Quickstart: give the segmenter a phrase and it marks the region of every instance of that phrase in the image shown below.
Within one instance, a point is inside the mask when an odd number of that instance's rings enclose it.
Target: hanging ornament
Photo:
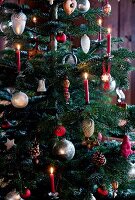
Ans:
[[[84,53],[87,54],[89,52],[90,46],[90,41],[89,37],[85,34],[81,37],[81,47]]]
[[[117,195],[118,186],[118,182],[116,181],[114,181],[110,184],[112,184],[113,193],[113,197],[114,199]]]
[[[56,126],[54,130],[54,134],[57,136],[64,136],[66,132],[66,131],[65,127],[61,124],[60,124]]]
[[[65,0],[63,4],[63,8],[67,15],[68,14],[69,15],[73,13],[77,6],[77,4],[76,0]]]
[[[103,92],[111,92],[115,90],[116,86],[116,82],[113,77],[110,77],[110,79],[108,83],[102,83],[102,85],[101,85],[103,90],[105,91]]]
[[[77,58],[75,54],[73,53],[75,52],[70,52],[72,53],[68,53],[63,57],[62,62],[64,64],[68,64],[73,66],[77,65]]]
[[[93,135],[94,131],[94,121],[91,119],[85,119],[84,121],[83,119],[82,125],[82,129],[85,136],[85,139],[82,143],[83,145],[87,145],[90,149],[92,146],[92,144],[89,140],[89,138]]]
[[[123,157],[128,158],[128,156],[134,153],[134,152],[131,148],[131,143],[128,136],[126,134],[123,139],[123,141],[121,145],[121,154]]]
[[[56,38],[57,42],[62,43],[66,42],[67,38],[67,36],[61,31],[59,31],[56,36]]]
[[[4,21],[0,23],[0,31],[4,33],[7,29],[8,31],[8,29],[10,25],[9,21]]]
[[[108,190],[107,190],[105,185],[104,184],[100,186],[97,190],[98,195],[102,198],[103,198],[107,197],[109,193]]]
[[[38,38],[35,38],[35,41],[36,43],[33,49],[28,50],[28,59],[32,59],[33,58],[37,55],[39,54],[43,54],[44,52],[40,50],[39,49],[39,45]]]
[[[9,129],[13,127],[14,125],[7,120],[4,120],[1,125],[1,128],[4,129]]]
[[[74,157],[75,153],[75,148],[72,142],[69,141],[64,138],[64,139],[61,140],[56,142],[54,146],[53,147],[53,151],[52,149],[53,155],[56,155],[54,156],[58,157],[58,159],[66,160],[70,160]]]
[[[121,107],[122,108],[127,108],[127,103],[125,101],[125,95],[123,91],[122,92],[122,88],[121,90],[118,86],[116,89],[117,97],[117,106]]]
[[[89,0],[79,0],[77,3],[77,8],[80,13],[85,13],[89,10],[90,6],[90,4]]]
[[[0,6],[3,4],[4,0],[0,0]]]
[[[130,165],[131,167],[128,173],[130,181],[131,180],[135,180],[135,163],[130,162]]]
[[[31,196],[31,192],[30,189],[26,188],[25,189],[24,193],[20,194],[21,198],[26,199],[30,197]]]
[[[27,18],[26,15],[22,12],[18,13],[16,13],[12,14],[11,18],[12,26],[13,30],[16,35],[21,35],[24,31],[26,23]]]
[[[92,193],[90,193],[89,196],[89,200],[96,200],[96,199]],[[85,200],[88,198],[84,199]]]
[[[37,90],[38,94],[39,92],[42,93],[43,91],[43,93],[47,91],[46,87],[45,86],[45,79],[44,78],[40,80],[39,81]]]
[[[14,139],[11,140],[7,138],[7,141],[8,142],[4,143],[7,148],[8,151],[10,149],[15,145],[14,140]]]
[[[28,104],[28,96],[24,93],[20,91],[21,92],[18,92],[14,94],[13,95],[11,99],[11,102],[14,107],[19,108],[23,108],[27,106]]]
[[[53,5],[54,1],[55,0],[48,0],[50,5]]]
[[[103,11],[105,15],[110,15],[111,11],[111,6],[108,1],[109,0],[106,0],[106,3],[103,7]]]
[[[94,153],[92,157],[92,160],[94,164],[98,166],[102,166],[106,164],[106,159],[104,155],[98,151]]]
[[[38,158],[40,154],[40,151],[38,142],[35,140],[33,144],[31,149],[30,150],[30,154],[35,163],[38,164],[39,163],[39,159]]]
[[[21,200],[21,197],[19,193],[15,190],[14,190],[10,192],[5,196],[5,200]]]
[[[64,95],[66,102],[66,104],[69,104],[70,95],[69,91],[70,81],[69,81],[67,76],[66,76],[63,82],[64,91]]]

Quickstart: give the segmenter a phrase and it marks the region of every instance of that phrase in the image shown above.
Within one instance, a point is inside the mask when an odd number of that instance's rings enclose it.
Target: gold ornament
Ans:
[[[13,106],[17,108],[23,108],[27,106],[28,104],[28,96],[24,93],[20,91],[20,92],[13,94],[11,101]]]
[[[84,121],[83,119],[82,125],[82,129],[84,134],[86,138],[88,138],[92,136],[94,132],[94,121],[91,119],[85,119]]]
[[[65,10],[66,14],[71,15],[69,14],[73,13],[77,6],[77,4],[76,0],[65,0],[63,4],[64,12]]]

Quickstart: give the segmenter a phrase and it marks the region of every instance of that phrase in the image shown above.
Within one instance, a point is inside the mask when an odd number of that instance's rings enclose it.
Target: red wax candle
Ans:
[[[84,83],[85,97],[85,101],[88,105],[89,101],[89,89],[88,78],[87,80],[88,74],[86,73],[83,75],[85,76]]]
[[[51,166],[50,171],[50,177],[51,191],[53,193],[55,193],[55,188],[54,179],[53,168]]]
[[[98,41],[100,42],[102,39],[101,27],[102,25],[102,19],[99,19],[98,22],[99,27],[100,27],[98,35]]]
[[[21,69],[20,53],[20,45],[18,44],[17,46],[16,55],[17,69],[19,73]]]
[[[110,55],[111,53],[111,30],[112,29],[108,28],[107,41],[107,54]]]

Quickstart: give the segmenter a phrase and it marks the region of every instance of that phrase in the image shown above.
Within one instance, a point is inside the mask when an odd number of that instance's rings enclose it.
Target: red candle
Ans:
[[[20,45],[18,44],[16,48],[17,48],[16,52],[16,56],[17,68],[18,72],[20,72],[21,68],[20,55]]]
[[[53,193],[55,193],[55,188],[54,179],[53,168],[51,166],[50,171],[50,177],[51,191]]]
[[[86,72],[84,75],[84,78],[85,76],[84,83],[85,97],[85,101],[87,105],[89,102],[89,89],[88,78],[87,80],[88,74]]]
[[[108,28],[107,41],[107,55],[110,55],[111,53],[111,30],[112,29]]]
[[[99,27],[100,27],[98,35],[98,41],[100,42],[102,39],[101,27],[102,25],[102,19],[99,19],[98,22]]]

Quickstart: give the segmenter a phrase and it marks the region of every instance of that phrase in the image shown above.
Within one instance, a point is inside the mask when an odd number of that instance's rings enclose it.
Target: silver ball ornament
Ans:
[[[19,108],[23,108],[27,106],[28,104],[28,96],[24,93],[20,91],[21,92],[18,92],[14,94],[13,95],[11,99],[11,102],[14,107]]]
[[[75,153],[75,148],[73,144],[73,143],[68,140],[66,140],[65,138],[61,140],[56,142],[53,147],[52,153],[59,159],[66,160],[70,160],[74,157]]]
[[[77,8],[80,13],[85,13],[89,10],[90,6],[90,4],[89,0],[79,0],[77,3]]]
[[[111,77],[109,82],[109,86],[110,85],[108,89],[104,89],[104,83],[102,81],[101,87],[104,92],[111,92],[115,90],[116,86],[116,82],[113,77]]]

